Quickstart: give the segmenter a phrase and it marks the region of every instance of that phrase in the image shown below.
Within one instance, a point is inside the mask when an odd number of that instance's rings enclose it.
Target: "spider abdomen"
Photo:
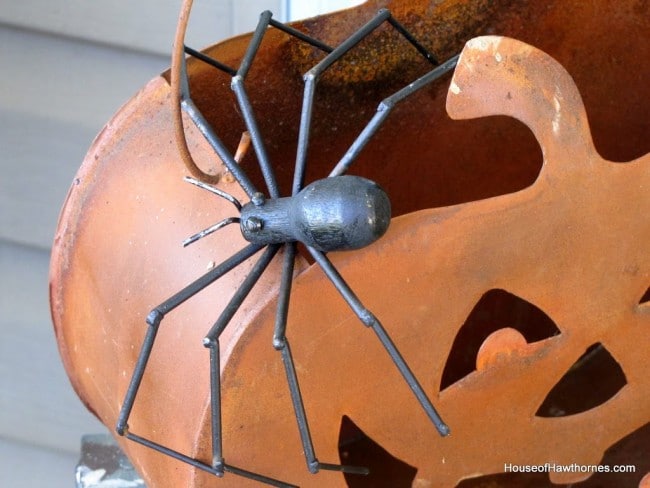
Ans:
[[[324,252],[358,249],[373,243],[385,233],[390,222],[391,212],[390,202],[385,192],[375,183],[359,176],[343,175],[318,180],[307,186],[295,196],[291,197],[265,200],[261,198],[244,205],[241,212],[241,229],[244,236],[250,242],[260,244],[274,244],[297,241]]]

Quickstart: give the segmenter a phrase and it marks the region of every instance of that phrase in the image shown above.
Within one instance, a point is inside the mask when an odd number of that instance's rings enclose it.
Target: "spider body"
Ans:
[[[385,233],[390,223],[391,209],[389,198],[380,186],[365,178],[349,175],[342,175],[318,180],[307,186],[295,196],[268,200],[259,195],[241,208],[241,228],[244,238],[252,243],[261,245],[278,244],[297,241],[323,252],[360,249],[373,243]]]

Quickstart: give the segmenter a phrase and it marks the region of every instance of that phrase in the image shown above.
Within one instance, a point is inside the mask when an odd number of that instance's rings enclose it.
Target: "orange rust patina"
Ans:
[[[465,46],[453,78],[429,87],[400,106],[353,166],[353,172],[379,181],[391,197],[395,216],[387,233],[376,245],[330,257],[361,299],[385,325],[453,432],[440,439],[376,339],[361,325],[320,270],[301,259],[293,285],[288,328],[316,450],[323,461],[349,460],[354,439],[340,430],[344,416],[396,458],[415,468],[403,476],[379,466],[367,479],[326,472],[311,476],[306,469],[280,357],[270,346],[280,265],[274,262],[222,337],[224,453],[231,463],[303,486],[546,486],[549,476],[473,478],[503,472],[505,465],[592,465],[603,461],[637,464],[637,473],[596,475],[584,484],[647,485],[650,408],[650,377],[647,373],[650,338],[650,191],[650,6],[646,1],[553,1],[549,2],[416,1],[369,2],[355,9],[295,24],[298,28],[335,46],[384,5],[443,60]],[[147,311],[246,244],[237,228],[228,228],[183,250],[183,238],[233,213],[229,204],[187,186],[175,139],[173,98],[166,74],[152,81],[114,117],[95,141],[76,178],[62,212],[52,257],[51,283],[52,312],[61,354],[75,389],[91,410],[108,426],[114,426],[144,334]],[[142,434],[209,463],[208,356],[201,340],[249,268],[242,265],[169,315],[160,333],[129,423]],[[325,176],[375,111],[378,102],[430,68],[402,52],[407,50],[388,29],[379,29],[319,84],[307,179]],[[290,184],[301,99],[301,73],[313,65],[315,52],[275,31],[270,31],[246,83],[283,190]],[[234,149],[245,129],[235,106],[227,78],[196,62],[188,64],[194,99],[226,143]],[[255,483],[229,475],[220,480],[121,438],[120,443],[151,487],[251,486]],[[197,130],[186,120],[184,137],[195,160],[224,190],[243,199],[243,191],[229,179]],[[236,66],[251,36],[242,36],[208,48],[207,53]],[[609,392],[588,408],[573,406],[599,384],[610,384]],[[564,379],[581,369],[590,372],[586,383],[556,394]],[[554,483],[578,483],[590,476],[584,472],[550,473]],[[241,165],[254,172],[255,157],[249,152]]]

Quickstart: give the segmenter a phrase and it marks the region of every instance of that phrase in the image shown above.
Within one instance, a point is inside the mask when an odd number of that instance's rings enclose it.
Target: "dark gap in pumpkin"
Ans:
[[[523,299],[501,289],[494,289],[485,293],[475,306],[458,332],[454,341],[442,374],[440,387],[441,391],[476,370],[476,360],[479,349],[487,337],[498,329],[509,327],[517,330],[523,335],[528,343],[539,341],[557,335],[560,331],[552,319],[539,308]]]
[[[341,464],[367,467],[371,472],[367,475],[345,474],[345,479],[348,486],[354,488],[410,488],[418,470],[393,456],[381,446],[368,436],[347,416],[343,416],[341,420],[338,445]]]
[[[627,384],[624,372],[618,363],[601,343],[596,343],[588,348],[584,354],[580,357],[550,391],[536,413],[537,417],[561,417],[581,413],[601,405],[611,398]]]
[[[648,287],[648,288],[640,300],[639,304],[642,305],[646,306],[650,306],[650,287]]]

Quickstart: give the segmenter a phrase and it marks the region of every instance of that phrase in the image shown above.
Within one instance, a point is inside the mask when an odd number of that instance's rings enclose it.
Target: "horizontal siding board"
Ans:
[[[12,123],[0,131],[0,147],[4,148],[2,158],[12,163],[3,169],[4,177],[0,181],[0,238],[47,250],[51,245],[60,208],[64,201],[69,186],[84,154],[84,144],[88,144],[94,136],[94,130],[85,127],[44,118],[39,118],[1,109],[0,117],[10,119]]]
[[[71,0],[56,2],[45,0],[22,0],[18,2],[8,2],[0,8],[0,22],[29,29],[37,30],[94,42],[163,55],[170,53],[180,7],[181,0],[127,0],[105,1]],[[200,48],[236,34],[253,30],[257,17],[261,11],[268,9],[280,16],[282,0],[247,0],[241,1],[203,0],[194,2],[187,42]]]
[[[316,0],[307,2],[295,0],[290,3],[288,15],[291,19],[302,19],[316,16],[328,12],[341,10],[364,3],[365,0]]]
[[[0,238],[49,249],[60,208],[70,183],[94,137],[119,108],[152,78],[170,65],[168,55],[148,54],[0,25],[0,56],[9,74],[0,78],[0,146],[4,149],[0,156],[0,164],[5,176],[0,181]],[[18,25],[33,14],[32,22],[53,22],[57,25],[76,20],[67,18],[65,12],[77,5],[77,17],[91,5],[97,5],[92,16],[105,17],[107,25],[113,22],[116,14],[103,12],[108,2],[39,2],[27,0],[0,10],[0,19]],[[267,1],[249,0],[240,4],[230,13],[228,23],[249,24],[253,29],[263,2],[265,7],[279,6],[280,0]],[[197,2],[197,10],[192,17],[192,31],[202,31],[199,24],[215,16],[200,9],[220,2]],[[113,8],[124,8],[125,2],[116,2]],[[128,2],[136,8],[143,8],[140,2]],[[167,46],[171,43],[173,32],[167,35]],[[213,34],[210,42],[224,36]],[[154,24],[159,20],[154,16],[149,21]],[[160,7],[163,11],[167,2],[162,2]],[[198,41],[196,45],[203,45],[209,42]],[[51,20],[39,20],[42,15]]]
[[[70,184],[95,136],[118,109],[148,81],[169,66],[168,57],[148,55],[90,44],[82,44],[66,39],[0,26],[0,57],[10,69],[0,79],[0,163],[4,175],[0,180],[0,238],[46,249],[50,247],[59,212]]]
[[[78,452],[81,435],[88,433],[106,432],[106,428],[99,423],[85,408],[72,390],[58,353],[50,318],[48,298],[48,282],[49,252],[27,248],[0,240],[0,348],[0,437],[69,452]]]
[[[0,26],[0,55],[5,69],[0,80],[0,107],[63,121],[79,123],[99,130],[112,114],[143,85],[169,66],[169,56],[150,55],[90,44],[43,34]]]
[[[0,10],[0,20],[6,24],[68,36],[83,40],[165,55],[169,54],[172,42],[180,4],[180,0],[140,0],[136,2],[129,0],[105,1],[70,0],[63,2],[54,2],[46,0],[22,0],[18,2],[11,2]],[[226,36],[230,34],[231,2],[199,2],[197,2],[197,11],[192,20],[195,36],[203,35],[198,41],[208,43],[210,35],[221,33]]]
[[[75,486],[75,467],[78,462],[79,454],[56,451],[0,438],[0,486],[8,488],[71,488]]]

